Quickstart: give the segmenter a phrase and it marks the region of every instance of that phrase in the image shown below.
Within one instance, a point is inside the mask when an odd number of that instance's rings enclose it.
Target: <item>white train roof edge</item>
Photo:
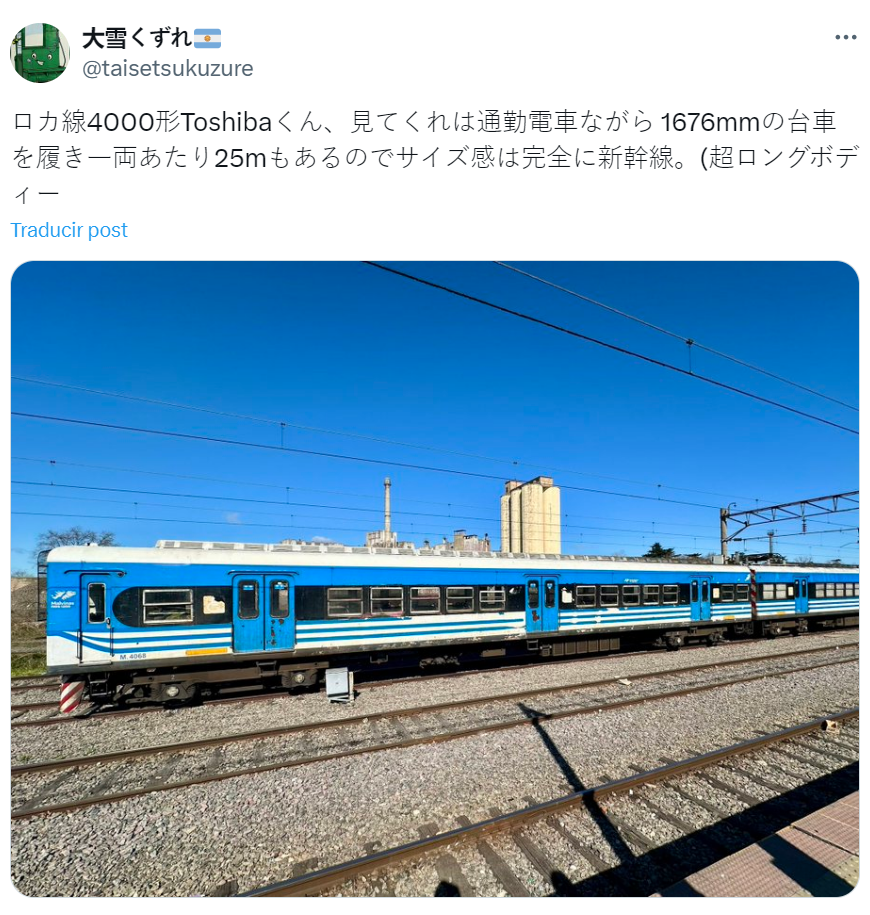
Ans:
[[[354,547],[325,544],[256,544],[160,540],[155,547],[87,546],[69,546],[56,548],[46,557],[49,563],[153,564],[162,565],[237,565],[241,567],[285,567],[290,566],[323,567],[339,565],[351,567],[426,568],[434,569],[448,567],[508,570],[529,568],[603,570],[616,566],[627,571],[659,569],[698,574],[748,570],[751,566],[732,564],[685,563],[610,556],[586,556],[543,554],[523,554],[425,549]],[[760,571],[812,574],[822,571],[856,575],[858,567],[771,565],[759,564],[753,567]]]

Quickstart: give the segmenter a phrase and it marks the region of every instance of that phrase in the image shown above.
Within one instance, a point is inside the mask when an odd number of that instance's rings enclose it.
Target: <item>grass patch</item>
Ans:
[[[33,654],[13,654],[11,659],[12,677],[28,677],[46,674],[46,657],[45,653],[35,653]]]

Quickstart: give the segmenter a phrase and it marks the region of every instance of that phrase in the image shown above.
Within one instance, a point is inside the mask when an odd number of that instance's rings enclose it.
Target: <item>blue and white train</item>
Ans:
[[[356,671],[380,665],[399,666],[470,662],[488,658],[531,656],[556,657],[617,650],[629,643],[678,647],[686,642],[836,627],[858,623],[859,589],[857,568],[705,565],[604,558],[346,547],[160,541],[155,548],[81,546],[57,548],[47,556],[47,670],[62,675],[65,711],[71,711],[85,695],[98,702],[170,701],[260,685],[304,686],[316,683],[326,667],[347,666]]]

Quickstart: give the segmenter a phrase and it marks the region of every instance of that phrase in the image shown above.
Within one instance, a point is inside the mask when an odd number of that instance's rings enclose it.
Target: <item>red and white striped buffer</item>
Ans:
[[[61,688],[60,711],[65,714],[69,714],[75,711],[81,703],[83,695],[85,683],[83,680],[72,680],[62,684]]]

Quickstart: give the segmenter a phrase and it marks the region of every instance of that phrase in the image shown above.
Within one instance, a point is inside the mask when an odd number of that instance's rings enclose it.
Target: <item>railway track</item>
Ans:
[[[803,663],[709,682],[691,682],[691,678],[740,665],[765,665],[773,658],[782,663],[795,655],[816,655],[820,648],[798,652],[716,662],[689,668],[674,668],[637,675],[631,681],[603,680],[546,687],[411,708],[395,709],[363,716],[330,719],[263,730],[77,757],[21,764],[12,767],[14,819],[59,812],[243,776],[355,756],[471,737],[570,717],[610,711],[817,669],[856,662],[858,652],[812,664]],[[690,683],[668,684],[671,688],[639,693],[636,685],[666,678],[690,679]],[[555,701],[549,710],[530,710],[519,701],[549,697]],[[99,771],[79,786],[73,777],[78,773],[98,767]],[[576,692],[594,691],[583,705],[576,705]],[[134,785],[121,791],[109,789],[121,778]],[[240,745],[262,742],[258,749],[246,752]],[[447,713],[459,715],[459,721],[444,721]],[[173,777],[179,767],[188,777]],[[161,757],[157,767],[146,760]],[[46,780],[42,777],[60,772],[59,776]],[[289,747],[287,737],[298,739]],[[36,778],[29,786],[25,777]]]
[[[333,866],[291,876],[285,880],[239,894],[247,897],[339,895],[648,895],[768,835],[801,815],[857,788],[857,707],[680,760],[662,760],[663,765],[604,782],[540,804],[528,797],[529,806],[506,814],[494,809],[491,818],[473,823],[460,817],[458,826]],[[651,818],[670,829],[664,838],[648,834]],[[682,799],[680,813],[674,813],[673,798]],[[536,880],[523,879],[530,869]],[[510,865],[519,858],[524,869]],[[815,773],[807,779],[806,766]],[[433,832],[430,824],[420,832]]]
[[[403,683],[465,677],[487,672],[498,672],[574,663],[585,660],[592,661],[614,656],[637,657],[667,653],[666,647],[642,650],[624,650],[616,652],[608,652],[582,657],[551,658],[547,659],[531,658],[518,664],[502,665],[496,662],[478,666],[470,670],[455,670],[448,672],[431,672],[415,669],[411,675],[401,677],[382,679],[377,676],[377,672],[356,672],[355,688],[359,690],[373,689]],[[60,678],[52,673],[12,679],[11,693],[35,690],[45,690],[60,689]],[[743,639],[718,645],[717,650],[726,650],[765,641],[765,637]],[[851,624],[831,633],[817,632],[812,634],[819,638],[835,638],[848,629],[857,629],[857,624]],[[681,652],[701,650],[710,646],[704,644],[683,645]],[[266,697],[259,694],[248,697],[230,697],[250,700]],[[282,695],[277,690],[272,695]],[[372,679],[366,680],[366,675]]]
[[[147,706],[128,709],[101,710],[96,706],[82,713],[63,716],[59,713],[57,700],[48,702],[11,704],[11,712],[15,715],[11,724],[12,728],[28,728],[50,726],[72,723],[84,720],[95,721],[104,721],[166,711],[163,706]],[[253,695],[222,697],[203,700],[200,704],[204,706],[252,703],[290,697],[291,693],[280,691],[270,691]],[[511,666],[424,676],[427,682],[438,680],[472,677],[483,673],[509,671],[528,668],[529,664]],[[357,691],[364,691],[397,684],[409,683],[420,680],[420,676],[390,680],[377,680],[354,685]],[[759,660],[834,650],[829,645],[815,648],[757,656]],[[51,711],[55,713],[43,718],[20,721],[16,719],[38,711]],[[730,663],[741,663],[742,658],[735,661],[719,661],[706,665],[701,665],[695,669],[726,665]],[[640,657],[652,654],[662,654],[664,650],[633,653],[630,657]],[[558,661],[547,662],[547,664],[578,663],[577,657]],[[858,641],[838,644],[842,648],[857,645]],[[695,646],[685,650],[696,650],[707,646]],[[724,645],[716,649],[717,653],[726,649]],[[745,643],[734,643],[735,649]]]

